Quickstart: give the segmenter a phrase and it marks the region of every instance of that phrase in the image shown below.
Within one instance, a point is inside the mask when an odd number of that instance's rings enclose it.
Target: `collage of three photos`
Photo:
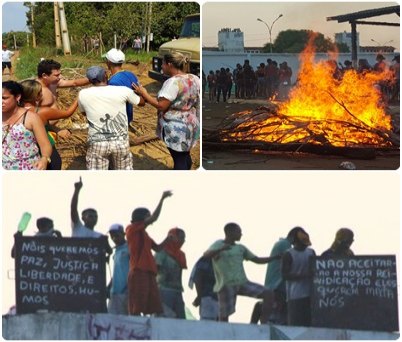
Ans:
[[[180,301],[180,314],[172,303],[173,293],[161,291],[167,283],[158,283],[163,307],[161,317],[205,320],[200,305],[194,305],[197,289],[188,287],[199,261],[219,241],[229,241],[226,226],[234,224],[241,233],[230,244],[246,246],[253,256],[274,256],[272,248],[295,228],[302,229],[285,250],[295,248],[298,237],[317,259],[304,265],[309,289],[292,308],[292,299],[275,296],[269,322],[290,338],[294,326],[360,330],[370,340],[369,330],[383,334],[383,339],[394,339],[400,328],[398,319],[400,247],[400,5],[393,2],[83,2],[2,2],[2,219],[4,238],[2,245],[2,292],[3,338],[8,339],[93,339],[94,324],[86,336],[44,335],[17,331],[14,316],[42,312],[110,312],[111,298],[105,298],[112,280],[119,244],[112,233],[117,229],[127,244],[136,209],[146,208],[153,219],[145,233],[153,244],[166,244],[178,227],[184,240],[176,250],[187,261],[181,265],[174,302]],[[85,245],[85,239],[103,236],[113,251],[110,261],[103,263],[92,294],[86,299],[80,291],[90,291],[83,270],[75,270],[78,281],[35,278],[35,269],[57,275],[51,254],[25,247],[43,244],[43,250]],[[266,298],[255,290],[234,293],[234,309],[225,313],[222,295],[215,296],[216,321],[245,324],[263,322]],[[330,255],[348,268],[342,284],[335,281],[339,271],[318,272],[324,253],[342,240],[345,231],[349,242],[343,253]],[[270,263],[243,262],[240,267],[247,281],[270,288]],[[218,326],[200,331],[200,339],[223,339]],[[261,317],[255,322],[256,298],[263,299]],[[27,258],[42,257],[46,262],[37,268]],[[215,277],[220,277],[216,260],[211,258]],[[56,230],[59,239],[41,240],[40,235],[54,236]],[[71,293],[52,292],[52,288],[69,288]],[[282,296],[291,296],[282,281]],[[256,331],[249,330],[250,339],[259,339]],[[314,332],[299,336],[314,340]],[[226,338],[239,340],[240,332]],[[72,261],[68,253],[59,260]],[[106,339],[118,338],[109,331]],[[184,333],[183,339],[195,339]],[[113,317],[108,324],[117,324]]]

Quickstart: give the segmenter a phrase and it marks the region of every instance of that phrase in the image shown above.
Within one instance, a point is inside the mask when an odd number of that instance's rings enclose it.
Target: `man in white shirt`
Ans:
[[[94,87],[81,90],[79,94],[79,109],[86,116],[89,123],[88,138],[88,147],[86,159],[87,165],[87,169],[98,170],[108,170],[109,166],[109,157],[111,157],[113,162],[113,169],[133,170],[133,165],[132,156],[129,148],[128,125],[126,107],[126,102],[141,106],[145,105],[144,99],[135,94],[133,90],[123,86],[111,86],[107,85],[106,72],[104,68],[97,66],[88,68],[86,75]]]
[[[98,215],[96,210],[92,208],[88,208],[82,211],[81,220],[78,213],[78,200],[80,191],[83,185],[81,176],[79,182],[74,183],[74,193],[71,202],[71,211],[72,233],[72,237],[90,237],[97,238],[102,236],[102,234],[94,230],[94,228],[97,223],[98,219]]]
[[[70,212],[71,216],[72,236],[74,238],[98,238],[103,239],[104,245],[104,251],[106,255],[106,259],[108,263],[109,257],[112,253],[112,249],[109,244],[107,236],[98,232],[94,230],[96,224],[98,220],[98,215],[96,210],[92,208],[88,208],[83,210],[80,218],[78,212],[78,202],[79,194],[83,185],[81,176],[79,182],[74,183],[74,193],[71,202]]]
[[[138,36],[137,35],[133,42],[133,46],[135,53],[139,54],[142,48],[142,41],[140,37]]]
[[[2,73],[4,76],[5,69],[8,68],[10,77],[12,75],[13,75],[11,60],[11,58],[14,54],[15,53],[9,50],[8,50],[6,45],[2,45]]]

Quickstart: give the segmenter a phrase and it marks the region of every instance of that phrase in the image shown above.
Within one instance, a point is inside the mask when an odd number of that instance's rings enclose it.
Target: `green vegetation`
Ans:
[[[13,31],[9,32],[6,32],[2,33],[2,43],[8,45],[9,49],[14,50],[14,35],[15,37],[17,47],[20,47],[27,46],[28,40],[32,43],[32,37],[31,33],[19,31]]]
[[[15,74],[17,79],[21,80],[31,78],[37,78],[37,64],[40,62],[41,58],[50,59],[54,59],[61,63],[62,68],[77,68],[84,69],[92,65],[102,65],[106,66],[102,57],[91,54],[92,55],[74,55],[64,56],[61,52],[56,50],[55,48],[41,47],[35,49],[26,47],[21,49],[18,61],[16,65]],[[153,52],[149,53],[143,52],[136,54],[130,48],[126,52],[126,61],[131,62],[150,63],[153,56],[157,55],[157,52]]]
[[[64,2],[64,6],[69,34],[71,38],[71,48],[73,53],[83,52],[84,38],[92,38],[101,36],[103,44],[106,50],[114,46],[114,37],[117,36],[117,47],[121,47],[126,40],[130,47],[134,36],[145,36],[148,23],[154,36],[149,48],[156,51],[162,43],[169,41],[180,34],[184,17],[193,13],[199,13],[200,9],[199,4],[195,2],[154,2],[150,3],[142,2],[95,2],[85,1],[83,2]],[[32,4],[27,2],[23,4],[30,9],[27,13],[27,26],[35,31],[38,46],[51,46],[55,45],[54,14],[54,2],[34,2],[34,27],[32,27],[31,16]]]
[[[15,75],[18,79],[22,80],[23,79],[32,78],[36,77],[36,68],[39,61],[42,56],[50,55],[50,49],[44,48],[39,48],[35,49],[29,48],[21,48],[20,53],[17,64],[15,70]]]
[[[125,51],[126,59],[126,61],[138,61],[142,63],[149,63],[151,62],[153,57],[157,56],[157,51],[152,51],[149,53],[144,52],[136,53],[131,49],[129,49]]]
[[[22,79],[33,78],[37,77],[37,64],[40,62],[41,58],[48,58],[55,59],[62,64],[62,68],[81,68],[85,67],[83,61],[83,57],[65,56],[59,54],[61,53],[54,48],[42,47],[34,49],[25,47],[21,49],[15,72],[17,79]]]
[[[338,51],[341,52],[351,52],[347,44],[343,43],[336,43]]]
[[[333,51],[337,48],[330,38],[326,38],[322,33],[316,32],[309,30],[296,30],[288,29],[290,30],[281,31],[276,38],[274,42],[272,47],[273,52],[282,53],[299,53],[303,51],[311,35],[315,35],[314,44],[316,52],[324,52]],[[270,52],[270,45],[268,42],[263,49],[264,52]]]

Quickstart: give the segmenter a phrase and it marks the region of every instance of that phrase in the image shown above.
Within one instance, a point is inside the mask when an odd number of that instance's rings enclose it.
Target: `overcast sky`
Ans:
[[[17,31],[30,31],[26,25],[26,13],[29,9],[23,5],[23,2],[2,2],[2,32]]]
[[[336,231],[342,227],[349,227],[355,231],[355,242],[352,247],[356,254],[396,254],[399,262],[400,222],[400,180],[397,172],[340,171],[336,172],[259,171],[245,172],[232,171],[160,172],[90,172],[68,171],[63,172],[3,172],[2,256],[3,260],[2,276],[3,280],[2,309],[3,315],[15,302],[14,285],[13,260],[9,255],[19,220],[25,210],[33,215],[25,234],[32,235],[36,232],[35,222],[38,217],[47,216],[54,220],[55,228],[61,230],[64,236],[71,236],[69,206],[75,183],[82,174],[83,186],[79,202],[79,212],[88,207],[98,209],[99,219],[96,230],[106,234],[109,226],[114,223],[128,224],[133,209],[144,205],[153,211],[164,190],[172,190],[174,195],[166,200],[159,220],[148,228],[148,234],[158,242],[162,241],[170,228],[178,226],[184,229],[187,235],[183,249],[186,253],[189,267],[183,274],[185,303],[198,318],[198,312],[191,304],[195,297],[195,291],[189,289],[187,285],[189,274],[194,263],[214,241],[223,237],[223,226],[229,222],[237,222],[243,229],[242,243],[259,256],[267,256],[276,241],[296,225],[303,226],[310,235],[313,247],[319,255],[332,244]],[[236,315],[231,317],[232,322],[248,323],[255,300],[247,298],[240,298]],[[245,262],[245,270],[250,280],[263,283],[265,278],[266,266]]]
[[[333,40],[336,32],[351,31],[350,24],[333,21],[327,21],[325,18],[370,9],[399,5],[394,2],[303,2],[208,2],[202,6],[202,45],[208,47],[217,46],[218,31],[223,28],[239,28],[244,33],[245,45],[256,47],[262,46],[269,42],[268,28],[261,22],[257,21],[258,17],[271,26],[274,21],[280,14],[284,15],[271,27],[272,43],[280,31],[291,29],[307,29],[320,32]],[[360,34],[360,45],[364,46],[371,45],[393,45],[399,52],[400,40],[400,27],[358,25],[357,29]],[[397,14],[393,14],[365,19],[369,21],[400,22]]]

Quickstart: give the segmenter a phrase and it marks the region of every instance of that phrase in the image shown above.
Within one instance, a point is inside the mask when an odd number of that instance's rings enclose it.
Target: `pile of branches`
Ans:
[[[384,151],[399,151],[399,134],[388,130],[381,130],[370,127],[344,108],[350,115],[350,121],[343,121],[331,119],[321,120],[308,120],[304,117],[287,116],[278,112],[278,108],[274,105],[262,106],[252,110],[235,113],[227,117],[214,130],[204,130],[203,139],[203,146],[212,149],[226,149],[265,150],[295,152],[303,152],[321,154],[341,155],[361,159],[370,159],[375,158],[377,152]],[[363,143],[347,141],[343,141],[341,132],[338,139],[342,143],[342,147],[337,147],[330,143],[328,134],[333,132],[326,132],[326,127],[330,131],[335,124],[342,132],[357,132],[365,136],[374,135],[380,143],[375,143],[368,140]]]

